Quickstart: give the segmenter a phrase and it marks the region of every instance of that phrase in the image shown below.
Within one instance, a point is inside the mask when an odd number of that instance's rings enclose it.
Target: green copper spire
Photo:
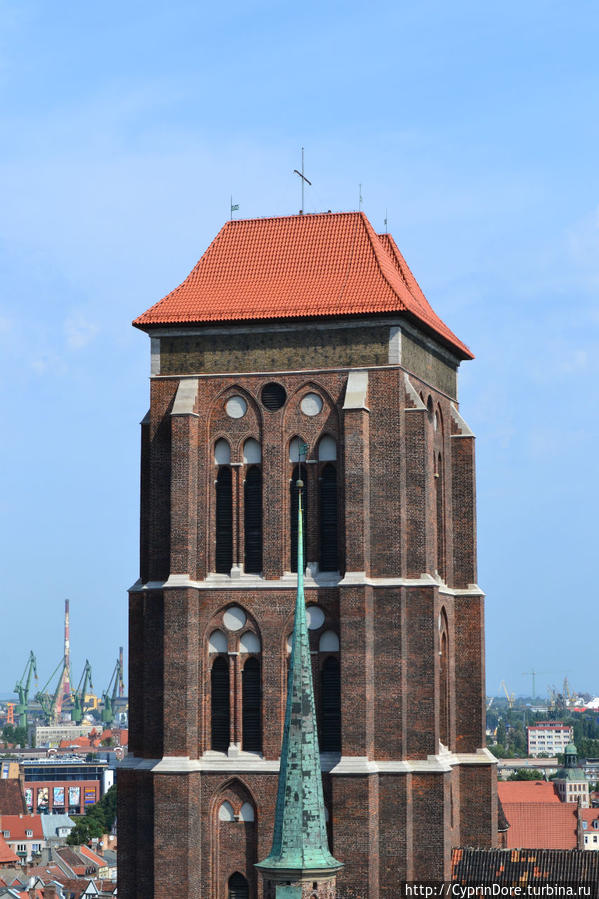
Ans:
[[[268,857],[256,866],[265,874],[270,871],[275,876],[286,873],[300,877],[313,871],[315,877],[335,874],[343,865],[332,856],[329,850],[326,828],[310,653],[304,593],[303,527],[301,489],[304,484],[298,480],[298,544],[297,561],[298,581],[284,729],[272,850]]]

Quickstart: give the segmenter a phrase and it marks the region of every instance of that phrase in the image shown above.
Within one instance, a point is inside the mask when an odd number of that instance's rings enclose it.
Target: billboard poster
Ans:
[[[80,787],[69,787],[69,807],[80,807]]]
[[[37,789],[37,808],[47,808],[49,803],[49,787],[41,787]]]
[[[65,787],[53,787],[53,807],[64,807],[65,803]]]
[[[33,809],[33,790],[30,788],[25,788],[25,797],[26,805],[28,809]]]
[[[95,803],[96,799],[96,791],[94,787],[84,787],[84,805],[87,806]]]

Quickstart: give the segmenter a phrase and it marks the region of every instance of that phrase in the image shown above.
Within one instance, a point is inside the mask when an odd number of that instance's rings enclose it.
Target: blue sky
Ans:
[[[487,593],[487,686],[494,694],[502,677],[517,694],[530,689],[524,671],[537,668],[539,693],[568,675],[572,687],[598,693],[596,547],[599,328],[598,10],[595,1],[408,3],[146,2],[87,4],[0,0],[0,165],[0,354],[4,433],[2,442],[4,583],[0,695],[10,691],[32,647],[39,657],[42,684],[61,655],[63,598],[71,598],[72,653],[76,679],[89,656],[97,689],[105,688],[126,633],[126,589],[137,577],[139,422],[148,407],[149,342],[129,321],[183,279],[228,215],[230,193],[245,217],[294,213],[299,207],[298,178],[291,173],[305,144],[309,211],[356,209],[360,181],[366,214],[381,231],[387,208],[390,228],[434,308],[477,354],[461,371],[461,411],[478,436],[479,581]]]

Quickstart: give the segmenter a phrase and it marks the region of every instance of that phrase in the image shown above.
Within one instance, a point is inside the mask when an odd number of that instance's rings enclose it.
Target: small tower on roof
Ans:
[[[343,866],[329,851],[324,804],[311,662],[304,592],[303,528],[302,499],[303,480],[297,482],[298,496],[298,535],[297,562],[298,580],[284,728],[272,848],[268,857],[256,865],[264,878],[264,899],[336,899],[336,875]]]

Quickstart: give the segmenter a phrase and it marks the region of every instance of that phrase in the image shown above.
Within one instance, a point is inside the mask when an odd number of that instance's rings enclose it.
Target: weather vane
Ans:
[[[294,173],[298,175],[301,180],[301,208],[300,213],[303,214],[304,210],[304,190],[305,182],[312,187],[312,183],[307,178],[304,174],[304,147],[301,148],[302,159],[301,172],[294,168]]]

